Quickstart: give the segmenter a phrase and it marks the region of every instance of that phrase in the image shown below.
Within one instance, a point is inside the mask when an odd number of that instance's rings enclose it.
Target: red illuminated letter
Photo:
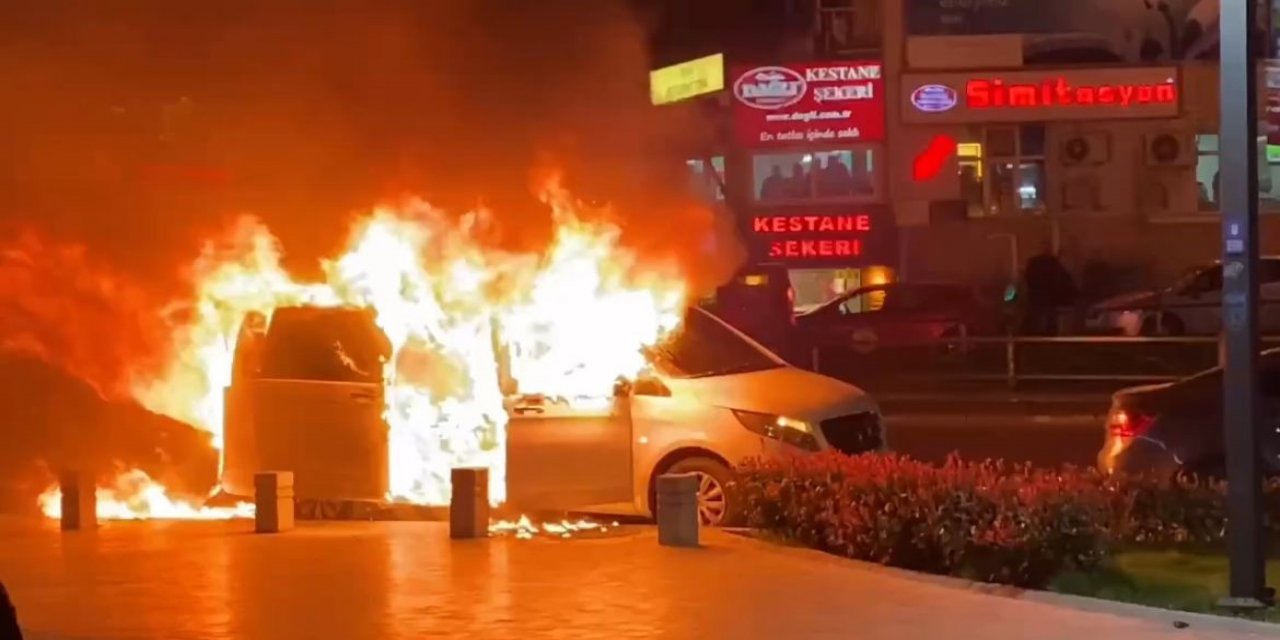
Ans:
[[[990,82],[983,80],[970,80],[966,85],[966,99],[968,106],[975,108],[984,108],[990,106]]]
[[[768,218],[762,217],[754,217],[752,221],[752,228],[754,233],[763,233],[768,232]]]
[[[856,216],[856,230],[858,231],[867,232],[871,230],[871,223],[870,216],[864,214]]]

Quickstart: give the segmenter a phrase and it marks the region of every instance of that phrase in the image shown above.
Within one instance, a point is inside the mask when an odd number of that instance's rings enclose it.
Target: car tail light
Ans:
[[[1111,412],[1108,421],[1108,430],[1111,435],[1118,438],[1131,439],[1140,436],[1148,430],[1154,421],[1154,417],[1122,409],[1116,409]]]

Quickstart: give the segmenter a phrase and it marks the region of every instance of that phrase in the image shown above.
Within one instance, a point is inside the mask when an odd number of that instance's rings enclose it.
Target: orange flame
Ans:
[[[621,244],[619,228],[607,222],[586,220],[570,195],[551,184],[544,195],[557,229],[552,245],[541,255],[514,254],[486,248],[473,232],[486,214],[478,211],[454,221],[419,199],[377,209],[354,226],[347,252],[324,264],[324,283],[297,283],[280,267],[280,247],[267,229],[252,219],[242,219],[225,239],[208,243],[193,269],[197,295],[172,333],[172,357],[159,376],[134,376],[132,394],[147,408],[211,432],[216,447],[222,444],[223,389],[231,382],[233,355],[240,325],[251,312],[269,315],[276,307],[299,304],[368,306],[392,344],[384,417],[390,429],[390,499],[433,505],[448,504],[450,469],[461,466],[489,468],[491,500],[498,504],[505,499],[505,412],[495,342],[504,348],[518,392],[582,401],[609,396],[617,378],[635,376],[645,364],[641,351],[677,325],[687,296],[685,283],[673,265],[647,265]],[[164,491],[152,482],[139,482],[135,471],[128,485],[147,498],[126,509],[101,508],[106,518],[122,514],[220,514],[224,517],[244,512],[205,511],[159,500]],[[41,498],[43,512],[55,516],[56,489]],[[119,500],[119,493],[105,496],[110,505]]]

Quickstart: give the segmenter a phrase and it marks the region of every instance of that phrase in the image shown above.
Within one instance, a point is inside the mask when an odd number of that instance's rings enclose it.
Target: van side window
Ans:
[[[658,355],[685,375],[691,377],[698,377],[757,371],[779,367],[780,365],[705,312],[691,309],[685,315],[684,322],[674,335],[665,340],[655,350]]]

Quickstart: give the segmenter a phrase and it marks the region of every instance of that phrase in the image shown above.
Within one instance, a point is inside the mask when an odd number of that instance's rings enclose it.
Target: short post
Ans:
[[[92,477],[76,471],[66,471],[60,474],[59,480],[61,495],[61,531],[94,530],[97,526],[96,501],[96,489]]]
[[[293,529],[295,525],[294,473],[287,471],[270,471],[256,473],[254,477],[255,497],[255,532],[260,533],[279,533]]]
[[[1017,369],[1016,336],[1010,335],[1006,343],[1007,386],[1010,390],[1017,388]]]
[[[451,496],[449,520],[450,524],[450,538],[455,539],[466,539],[483,538],[488,536],[489,519],[488,468],[456,468],[451,470]]]
[[[1225,368],[1227,359],[1227,346],[1226,331],[1220,331],[1217,344],[1217,366]]]
[[[811,363],[812,371],[816,373],[821,373],[820,366],[821,366],[820,351],[818,347],[814,346],[811,350]]]
[[[698,476],[692,473],[684,474],[665,474],[658,477],[656,485],[658,534],[660,545],[676,547],[699,547]]]

